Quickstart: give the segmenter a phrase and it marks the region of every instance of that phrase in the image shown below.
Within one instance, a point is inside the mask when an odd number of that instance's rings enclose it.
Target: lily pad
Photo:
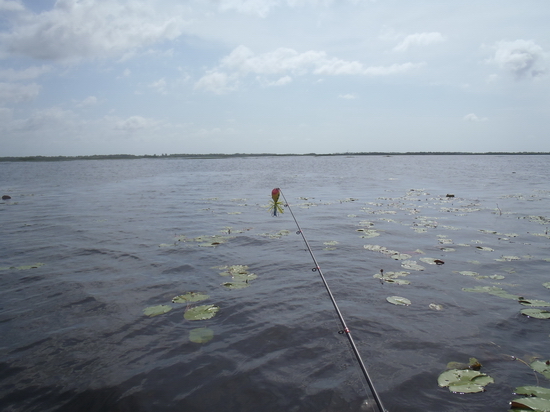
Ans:
[[[466,292],[483,293],[487,293],[504,298],[516,300],[519,298],[518,296],[511,294],[500,288],[495,286],[477,286],[473,288],[463,288],[462,290]]]
[[[452,369],[444,372],[438,377],[438,385],[441,387],[448,387],[451,392],[456,393],[473,393],[482,392],[485,390],[485,386],[490,383],[494,383],[494,379],[487,375],[478,371],[470,369]]]
[[[188,309],[184,314],[184,318],[188,320],[205,320],[214,317],[219,310],[219,307],[214,305],[202,305],[198,306]]]
[[[408,299],[403,297],[395,296],[391,296],[386,298],[387,301],[395,305],[402,305],[407,306],[411,304],[411,301]]]
[[[550,282],[546,282],[542,284],[543,286],[550,289]]]
[[[213,339],[214,333],[211,329],[207,328],[195,328],[197,329],[192,329],[189,333],[189,340],[195,343],[206,343],[211,340]]]
[[[403,264],[401,266],[406,269],[412,270],[423,271],[425,268],[422,266],[416,263],[416,261],[408,260],[405,261],[401,263]]]
[[[548,379],[550,379],[550,360],[546,360],[542,361],[536,360],[530,364],[530,367],[537,372],[541,373],[542,374]]]
[[[209,295],[204,294],[197,292],[187,292],[187,293],[174,297],[172,300],[173,303],[178,303],[195,302],[205,300],[209,298]]]
[[[233,282],[226,282],[221,285],[229,289],[242,289],[250,286],[250,284],[246,281],[237,281]]]
[[[523,315],[539,319],[550,319],[550,311],[539,309],[534,308],[532,309],[523,309],[520,311]]]
[[[512,411],[525,411],[546,412],[550,412],[550,400],[542,398],[536,397],[530,397],[528,398],[522,398],[516,399],[511,402]]]
[[[549,307],[550,305],[550,303],[542,300],[530,300],[523,298],[521,298],[517,301],[523,305],[527,306],[544,307]]]
[[[519,387],[515,389],[514,393],[520,395],[526,395],[526,396],[542,398],[550,400],[550,389],[548,388],[541,387],[537,386],[522,386],[524,387]]]
[[[143,310],[144,315],[151,317],[152,317],[164,314],[172,310],[172,307],[168,305],[158,305],[154,306],[148,307]]]

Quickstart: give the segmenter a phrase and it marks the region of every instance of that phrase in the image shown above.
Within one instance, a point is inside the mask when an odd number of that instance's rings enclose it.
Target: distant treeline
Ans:
[[[177,158],[200,159],[218,159],[229,158],[252,157],[301,156],[375,156],[430,155],[550,155],[550,152],[346,152],[344,153],[336,153],[320,154],[314,153],[300,154],[246,153],[222,154],[215,153],[209,154],[186,154],[136,155],[124,154],[102,155],[68,156],[35,156],[13,157],[0,157],[0,161],[24,161],[28,162],[43,161],[61,161],[84,160],[123,159],[158,159]]]

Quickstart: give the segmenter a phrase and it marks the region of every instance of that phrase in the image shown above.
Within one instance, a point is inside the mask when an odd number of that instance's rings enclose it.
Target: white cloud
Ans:
[[[547,72],[546,61],[546,54],[541,47],[531,40],[523,40],[519,39],[514,41],[501,41],[496,43],[495,48],[495,55],[488,61],[495,63],[502,70],[511,74],[517,79],[530,77],[535,78],[543,75]]]
[[[195,85],[195,89],[202,89],[213,92],[217,94],[221,94],[230,91],[235,90],[236,86],[234,76],[230,76],[225,73],[216,71],[211,71],[200,79]]]
[[[411,63],[395,64],[388,66],[365,66],[360,62],[328,57],[324,51],[316,51],[312,50],[301,53],[289,48],[279,48],[273,51],[257,55],[247,47],[240,45],[227,56],[222,59],[218,68],[211,70],[196,83],[195,88],[208,90],[221,93],[236,89],[236,79],[250,74],[263,75],[277,75],[288,73],[295,75],[313,74],[318,75],[356,75],[377,76],[404,73],[422,67],[425,63]],[[282,82],[287,82],[292,79],[287,75],[278,80]]]
[[[350,100],[358,98],[353,94],[343,94],[342,96],[342,94],[338,96],[338,98]]]
[[[486,121],[489,119],[486,117],[479,117],[475,114],[474,113],[470,113],[466,115],[463,118],[464,121],[477,122]]]
[[[273,82],[269,83],[270,86],[282,86],[288,84],[292,82],[292,78],[289,76],[284,76]]]
[[[12,0],[0,0],[0,11],[9,11],[13,12],[22,11],[26,8],[22,5],[20,1],[16,0],[10,1]]]
[[[406,36],[404,40],[395,47],[394,48],[395,51],[406,51],[409,47],[418,45],[423,46],[438,43],[445,41],[445,38],[438,32],[431,32],[427,33],[425,32],[423,33],[417,33]]]
[[[165,79],[166,78],[162,78],[149,84],[149,87],[153,89],[159,93],[160,94],[166,95],[167,93],[167,83]]]
[[[41,87],[37,84],[33,83],[29,84],[11,83],[0,83],[0,102],[9,103],[18,103],[23,102],[30,101],[36,98],[40,91]]]
[[[184,13],[182,8],[173,8],[165,12],[161,1],[139,1],[123,2],[111,0],[58,0],[53,9],[37,14],[27,10],[22,18],[14,19],[12,31],[0,34],[0,41],[4,55],[22,55],[38,59],[62,61],[73,61],[85,58],[101,58],[109,56],[119,56],[125,53],[159,41],[176,38],[181,34],[186,23],[182,17]]]
[[[6,69],[0,70],[0,79],[11,81],[17,81],[34,79],[52,70],[51,66],[44,65],[40,66],[32,66],[27,68],[23,70]]]
[[[80,107],[79,108],[92,106],[97,104],[98,100],[97,97],[93,96],[88,96],[88,97],[81,101],[76,104],[76,107]]]
[[[158,125],[158,121],[140,116],[132,116],[122,120],[117,120],[115,123],[115,129],[120,130],[127,132],[132,132],[143,129],[147,129]]]

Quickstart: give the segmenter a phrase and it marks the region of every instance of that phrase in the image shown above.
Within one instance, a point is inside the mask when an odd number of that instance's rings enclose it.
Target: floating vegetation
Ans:
[[[198,343],[206,343],[213,339],[214,333],[211,329],[207,328],[195,328],[197,329],[192,329],[189,333],[189,339],[191,342]]]
[[[222,285],[229,289],[241,289],[250,286],[249,282],[257,278],[257,275],[248,272],[248,266],[244,265],[235,265],[231,266],[222,266],[217,268],[224,270],[225,271],[220,273],[221,276],[232,276],[232,281],[228,282],[224,282]]]
[[[431,258],[425,257],[424,258],[420,258],[419,260],[425,263],[430,264],[443,265],[445,262],[443,260]]]
[[[290,231],[288,230],[281,230],[275,233],[264,233],[260,234],[260,236],[264,236],[273,239],[281,238],[282,236],[286,236],[290,234]]]
[[[439,304],[438,304],[433,303],[429,304],[429,309],[437,311],[439,311],[443,310],[443,306]]]
[[[455,393],[476,393],[485,391],[485,386],[491,383],[494,383],[494,379],[487,375],[476,370],[470,369],[452,369],[444,372],[438,377],[438,385],[441,387],[448,387],[449,391]]]
[[[406,269],[419,271],[423,271],[425,268],[417,263],[416,261],[410,260],[406,260],[402,262],[401,266]]]
[[[385,282],[392,283],[400,285],[406,285],[410,284],[410,282],[406,280],[398,278],[403,277],[409,275],[410,273],[405,271],[393,272],[383,272],[383,270],[380,270],[382,271],[378,274],[373,275],[373,277]]]
[[[550,360],[538,361],[540,360],[535,360],[529,365],[533,370],[545,376],[545,378],[550,379]]]
[[[524,386],[516,388],[514,392],[518,395],[525,395],[526,397],[512,400],[511,403],[512,411],[532,411],[545,412],[550,411],[550,389],[537,386]]]
[[[208,299],[209,295],[197,292],[187,292],[187,293],[177,296],[172,299],[172,303],[181,303],[196,302]]]
[[[381,235],[380,234],[380,233],[373,229],[357,229],[358,232],[364,232],[364,234],[360,237],[363,238],[373,238]]]
[[[523,309],[519,312],[527,317],[531,317],[539,319],[550,319],[550,311],[541,309],[533,308],[529,308],[531,309]]]
[[[340,243],[337,241],[326,241],[328,242],[324,242],[325,247],[324,250],[336,250],[336,248],[332,246],[334,246]]]
[[[449,362],[447,365],[447,370],[439,375],[438,380],[438,385],[441,387],[448,387],[450,392],[457,393],[474,393],[483,392],[489,383],[494,383],[494,379],[486,374],[479,372],[482,366],[476,358],[470,358],[468,364],[456,362]]]
[[[155,306],[148,307],[144,309],[143,310],[143,314],[147,316],[152,317],[164,314],[172,310],[172,307],[168,305],[157,305]]]
[[[508,299],[518,300],[521,297],[514,295],[510,294],[501,288],[494,286],[477,286],[473,288],[462,288],[463,291],[467,292],[482,293],[486,293]]]
[[[406,260],[411,258],[412,256],[408,254],[395,252],[391,254],[391,258],[395,260]]]
[[[390,303],[397,305],[407,306],[411,305],[411,301],[408,299],[403,297],[397,296],[391,296],[386,298],[386,300]]]
[[[214,317],[219,310],[219,307],[214,305],[202,305],[198,306],[188,309],[184,314],[185,319],[194,321],[197,320],[206,320]]]
[[[28,270],[38,268],[45,265],[44,263],[35,263],[35,264],[19,266],[4,267],[0,267],[0,271],[9,270]]]
[[[521,296],[518,300],[519,303],[524,305],[526,306],[545,307],[549,307],[550,303],[542,300],[529,300],[522,297]]]
[[[491,252],[495,250],[489,247],[476,246],[477,249],[483,251],[491,251]]]
[[[543,286],[550,289],[550,282],[546,282],[542,284]]]
[[[233,237],[228,236],[216,235],[212,235],[210,236],[201,236],[191,239],[192,241],[200,243],[199,244],[199,246],[204,247],[213,247],[225,243],[229,240],[233,238]]]
[[[520,257],[514,256],[503,256],[500,258],[494,260],[497,261],[507,261],[520,260]]]

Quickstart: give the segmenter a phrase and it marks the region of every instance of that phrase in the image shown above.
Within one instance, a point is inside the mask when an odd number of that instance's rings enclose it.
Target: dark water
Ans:
[[[389,411],[507,411],[516,386],[550,383],[514,357],[525,360],[550,358],[550,322],[520,315],[523,306],[507,298],[461,290],[478,286],[497,286],[515,295],[550,301],[550,290],[541,285],[550,280],[550,185],[550,156],[445,156],[343,157],[289,157],[204,160],[164,159],[81,161],[42,163],[0,163],[0,190],[13,198],[0,203],[1,234],[0,265],[0,407],[1,411],[367,411],[372,401],[333,310],[326,293],[288,211],[277,219],[270,216],[266,207],[273,187],[281,187],[308,239],[346,319],[381,398]],[[438,387],[436,379],[450,361],[466,362],[475,356],[494,380],[483,393],[460,395]],[[403,262],[363,247],[376,244],[408,255],[425,270],[408,270],[409,285],[386,284],[372,277],[380,271],[401,271]],[[205,321],[184,320],[185,304],[170,303],[173,297],[189,291],[206,292],[211,298],[193,305],[214,304],[220,307],[217,316]],[[247,288],[231,290],[220,285],[227,281],[216,266],[245,265],[258,276]],[[229,234],[233,238],[212,248],[175,239]],[[190,330],[203,327],[213,330],[214,339],[202,344],[189,341]],[[153,317],[143,315],[144,308],[162,304],[174,307],[169,313]],[[394,306],[385,300],[394,294],[411,300],[411,306]],[[445,265],[430,265],[419,260],[424,257],[444,260]],[[373,229],[380,235],[367,239],[359,229]],[[476,271],[480,277],[466,276],[459,271]],[[430,304],[441,305],[442,310],[430,309]],[[291,234],[274,237],[282,229]]]

